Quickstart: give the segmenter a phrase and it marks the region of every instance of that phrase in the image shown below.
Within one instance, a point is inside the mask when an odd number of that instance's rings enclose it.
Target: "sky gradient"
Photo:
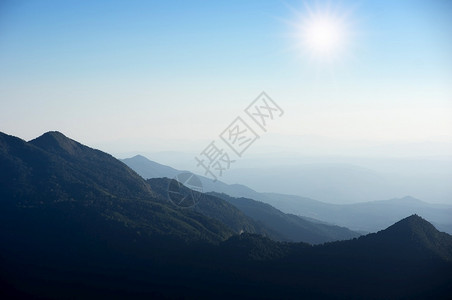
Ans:
[[[392,1],[344,1],[340,2],[316,1],[257,1],[2,1],[0,5],[0,130],[28,140],[50,130],[57,130],[79,141],[112,153],[131,151],[155,151],[204,148],[206,140],[213,140],[262,91],[266,91],[285,111],[284,117],[272,124],[271,134],[290,137],[311,136],[349,141],[380,142],[429,142],[452,143],[452,2],[436,0]],[[297,46],[296,25],[307,17],[307,8],[320,12],[328,10],[346,18],[349,31],[348,43],[343,52],[334,62],[318,62]]]

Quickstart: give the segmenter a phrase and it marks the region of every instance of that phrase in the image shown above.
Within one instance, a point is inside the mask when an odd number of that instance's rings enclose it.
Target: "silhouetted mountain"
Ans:
[[[324,250],[330,251],[328,255],[341,257],[343,259],[355,257],[363,260],[374,261],[378,260],[385,264],[389,262],[398,264],[405,261],[428,262],[435,263],[433,262],[444,261],[452,262],[452,236],[439,231],[431,224],[417,215],[412,215],[377,233],[372,233],[354,240],[341,242],[325,245]]]
[[[402,256],[406,259],[409,254],[414,258],[424,257],[426,259],[443,259],[452,262],[452,239],[450,235],[439,231],[431,224],[417,215],[413,215],[400,221],[386,229],[376,234],[372,234],[365,237],[363,241],[374,243],[373,247],[380,247],[383,251],[382,241],[386,242],[386,247],[396,248],[389,253],[397,258]]]
[[[0,295],[1,299],[20,298],[147,298],[326,298],[342,299],[359,298],[414,298],[449,299],[452,292],[451,236],[437,231],[431,224],[417,216],[411,216],[380,232],[349,240],[314,246],[303,243],[278,242],[259,235],[247,233],[237,235],[217,219],[222,218],[220,209],[243,226],[256,229],[256,224],[225,201],[209,195],[202,213],[211,213],[214,219],[194,211],[176,207],[170,204],[159,189],[164,189],[167,179],[155,180],[154,188],[125,165],[109,155],[82,145],[54,131],[30,142],[0,133]]]
[[[192,211],[175,209],[166,201],[159,198],[142,178],[124,164],[108,154],[89,148],[74,141],[57,132],[49,132],[34,140],[28,142],[0,133],[0,165],[2,170],[0,181],[2,205],[19,214],[31,214],[35,217],[50,210],[56,212],[61,211],[62,216],[78,218],[82,215],[91,214],[95,215],[99,222],[117,222],[143,234],[169,234],[189,240],[203,239],[220,241],[233,233],[221,224]]]
[[[271,284],[284,287],[284,291],[290,297],[297,293],[310,297],[342,299],[359,298],[385,299],[394,298],[429,298],[448,299],[452,290],[450,283],[452,279],[452,236],[438,231],[429,223],[420,217],[414,215],[400,221],[386,229],[379,232],[351,240],[335,242],[317,246],[310,246],[302,244],[288,244],[276,242],[254,235],[243,235],[239,238],[233,237],[220,245],[227,245],[227,251],[222,256],[232,255],[235,259],[241,255],[246,258],[246,262],[240,260],[241,267],[263,268],[272,272],[253,272],[253,278],[264,286]],[[265,260],[260,265],[255,262]],[[240,267],[234,265],[231,269]]]
[[[265,203],[246,198],[234,198],[227,195],[212,192],[208,194],[224,199],[238,208],[248,216],[283,236],[288,240],[296,242],[305,242],[315,244],[340,240],[352,239],[359,236],[358,233],[348,230],[347,228],[308,221],[298,216],[290,214],[286,214]]]

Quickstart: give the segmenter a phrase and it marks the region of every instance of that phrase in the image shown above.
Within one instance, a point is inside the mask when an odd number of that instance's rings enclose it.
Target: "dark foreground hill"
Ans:
[[[5,298],[203,298],[348,298],[385,299],[396,298],[447,299],[452,293],[452,236],[437,231],[429,222],[417,216],[407,218],[383,231],[351,240],[316,246],[300,243],[276,242],[260,235],[246,233],[234,236],[234,230],[216,218],[210,218],[195,211],[171,206],[149,184],[123,164],[109,155],[82,145],[53,131],[29,143],[17,138],[0,133],[0,297]]]
[[[414,215],[404,219],[382,231],[349,241],[335,242],[319,246],[307,247],[302,244],[276,244],[271,247],[272,242],[262,237],[250,236],[235,236],[223,243],[223,255],[235,258],[248,254],[247,264],[240,260],[241,268],[248,264],[254,269],[267,270],[263,272],[253,272],[247,273],[263,285],[283,287],[285,295],[291,297],[296,294],[315,298],[364,299],[449,299],[452,291],[452,237],[445,233],[438,232],[430,223],[418,216]],[[230,266],[231,273],[237,269],[242,270],[239,265]]]

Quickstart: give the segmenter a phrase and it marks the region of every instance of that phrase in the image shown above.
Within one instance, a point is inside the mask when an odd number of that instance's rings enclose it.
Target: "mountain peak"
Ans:
[[[424,219],[420,216],[416,214],[414,214],[410,216],[405,218],[406,219],[402,219],[401,221],[412,222],[424,222],[430,224],[429,222]],[[408,198],[415,199],[410,197],[406,197],[403,199]]]
[[[452,237],[446,233],[440,232],[430,223],[418,215],[414,214],[401,220],[384,230],[364,236],[359,239],[366,248],[371,248],[379,252],[384,256],[388,258],[402,257],[405,259],[439,259],[448,261],[452,261]],[[392,249],[390,252],[386,249]]]
[[[418,199],[411,196],[406,196],[401,198],[400,198],[396,200],[398,202],[402,204],[402,203],[407,204],[424,204],[424,202]]]
[[[64,134],[58,131],[48,131],[41,135],[41,137],[46,136],[61,137],[67,138]]]
[[[139,154],[134,156],[130,159],[133,159],[143,161],[150,161],[148,158],[142,155]]]
[[[405,251],[406,255],[411,251],[428,251],[437,255],[447,260],[452,260],[452,240],[450,235],[439,231],[430,223],[418,215],[414,214],[398,222],[377,234],[398,247],[400,251]]]
[[[439,231],[430,223],[421,217],[416,214],[414,214],[401,220],[384,230],[384,232],[399,233],[403,233],[407,236],[422,236],[426,235],[430,236],[435,233]]]
[[[60,132],[56,131],[50,131],[45,133],[37,138],[30,141],[29,143],[33,144],[33,145],[50,152],[59,153],[67,153],[73,155],[79,152],[83,145],[67,137]]]
[[[424,219],[420,216],[416,214],[414,214],[401,220],[393,225],[394,226],[411,226],[409,227],[416,226],[423,226],[430,227],[434,228],[433,225],[426,220]]]

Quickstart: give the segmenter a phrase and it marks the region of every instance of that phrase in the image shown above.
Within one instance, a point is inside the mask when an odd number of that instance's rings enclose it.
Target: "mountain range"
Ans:
[[[259,224],[267,229],[267,231],[274,239],[282,241],[307,242],[315,244],[332,241],[353,238],[359,236],[359,233],[341,227],[309,220],[298,216],[284,213],[267,204],[247,198],[236,199],[224,193],[218,193],[212,192],[207,194],[224,200],[236,207],[247,216]],[[142,156],[136,156],[122,161],[145,178],[151,178],[147,180],[153,188],[157,189],[161,184],[163,188],[158,190],[163,194],[170,183],[168,178],[165,185],[162,183],[163,179],[157,177],[168,177],[172,178],[184,172],[154,162]],[[257,193],[246,187],[238,185],[230,186],[219,181],[215,182],[205,177],[201,176],[199,178],[205,191],[211,190],[228,192],[232,189],[246,192]],[[196,209],[202,213],[215,217],[205,209],[205,205],[210,197],[206,195]],[[216,216],[224,215],[224,208],[222,213]]]
[[[274,230],[294,219],[272,207],[254,202],[250,199],[237,199],[221,194],[204,194],[198,205],[191,209],[179,207],[168,201],[167,192],[168,179],[145,180],[125,164],[106,153],[87,147],[57,132],[49,132],[29,142],[0,132],[0,296],[5,299],[14,298],[208,298],[323,298],[327,299],[374,298],[424,298],[447,299],[452,293],[452,236],[439,231],[429,222],[417,215],[407,217],[379,232],[347,240],[315,245],[274,240],[283,230]],[[246,205],[262,208],[262,215],[274,213],[272,231],[264,221],[245,209]],[[243,211],[231,204],[241,202]],[[297,217],[293,223],[301,223],[302,218]]]
[[[226,184],[220,181],[214,182],[207,177],[199,176],[205,191],[223,193],[233,197],[242,197],[266,203],[287,214],[294,214],[310,221],[327,223],[345,227],[358,232],[374,232],[384,229],[407,215],[418,214],[426,217],[441,230],[452,234],[452,206],[443,204],[431,204],[409,196],[386,200],[347,204],[333,204],[320,201],[301,196],[276,193],[260,193],[246,186],[238,184]],[[144,178],[165,177],[172,178],[183,171],[159,164],[139,155],[122,160]]]

